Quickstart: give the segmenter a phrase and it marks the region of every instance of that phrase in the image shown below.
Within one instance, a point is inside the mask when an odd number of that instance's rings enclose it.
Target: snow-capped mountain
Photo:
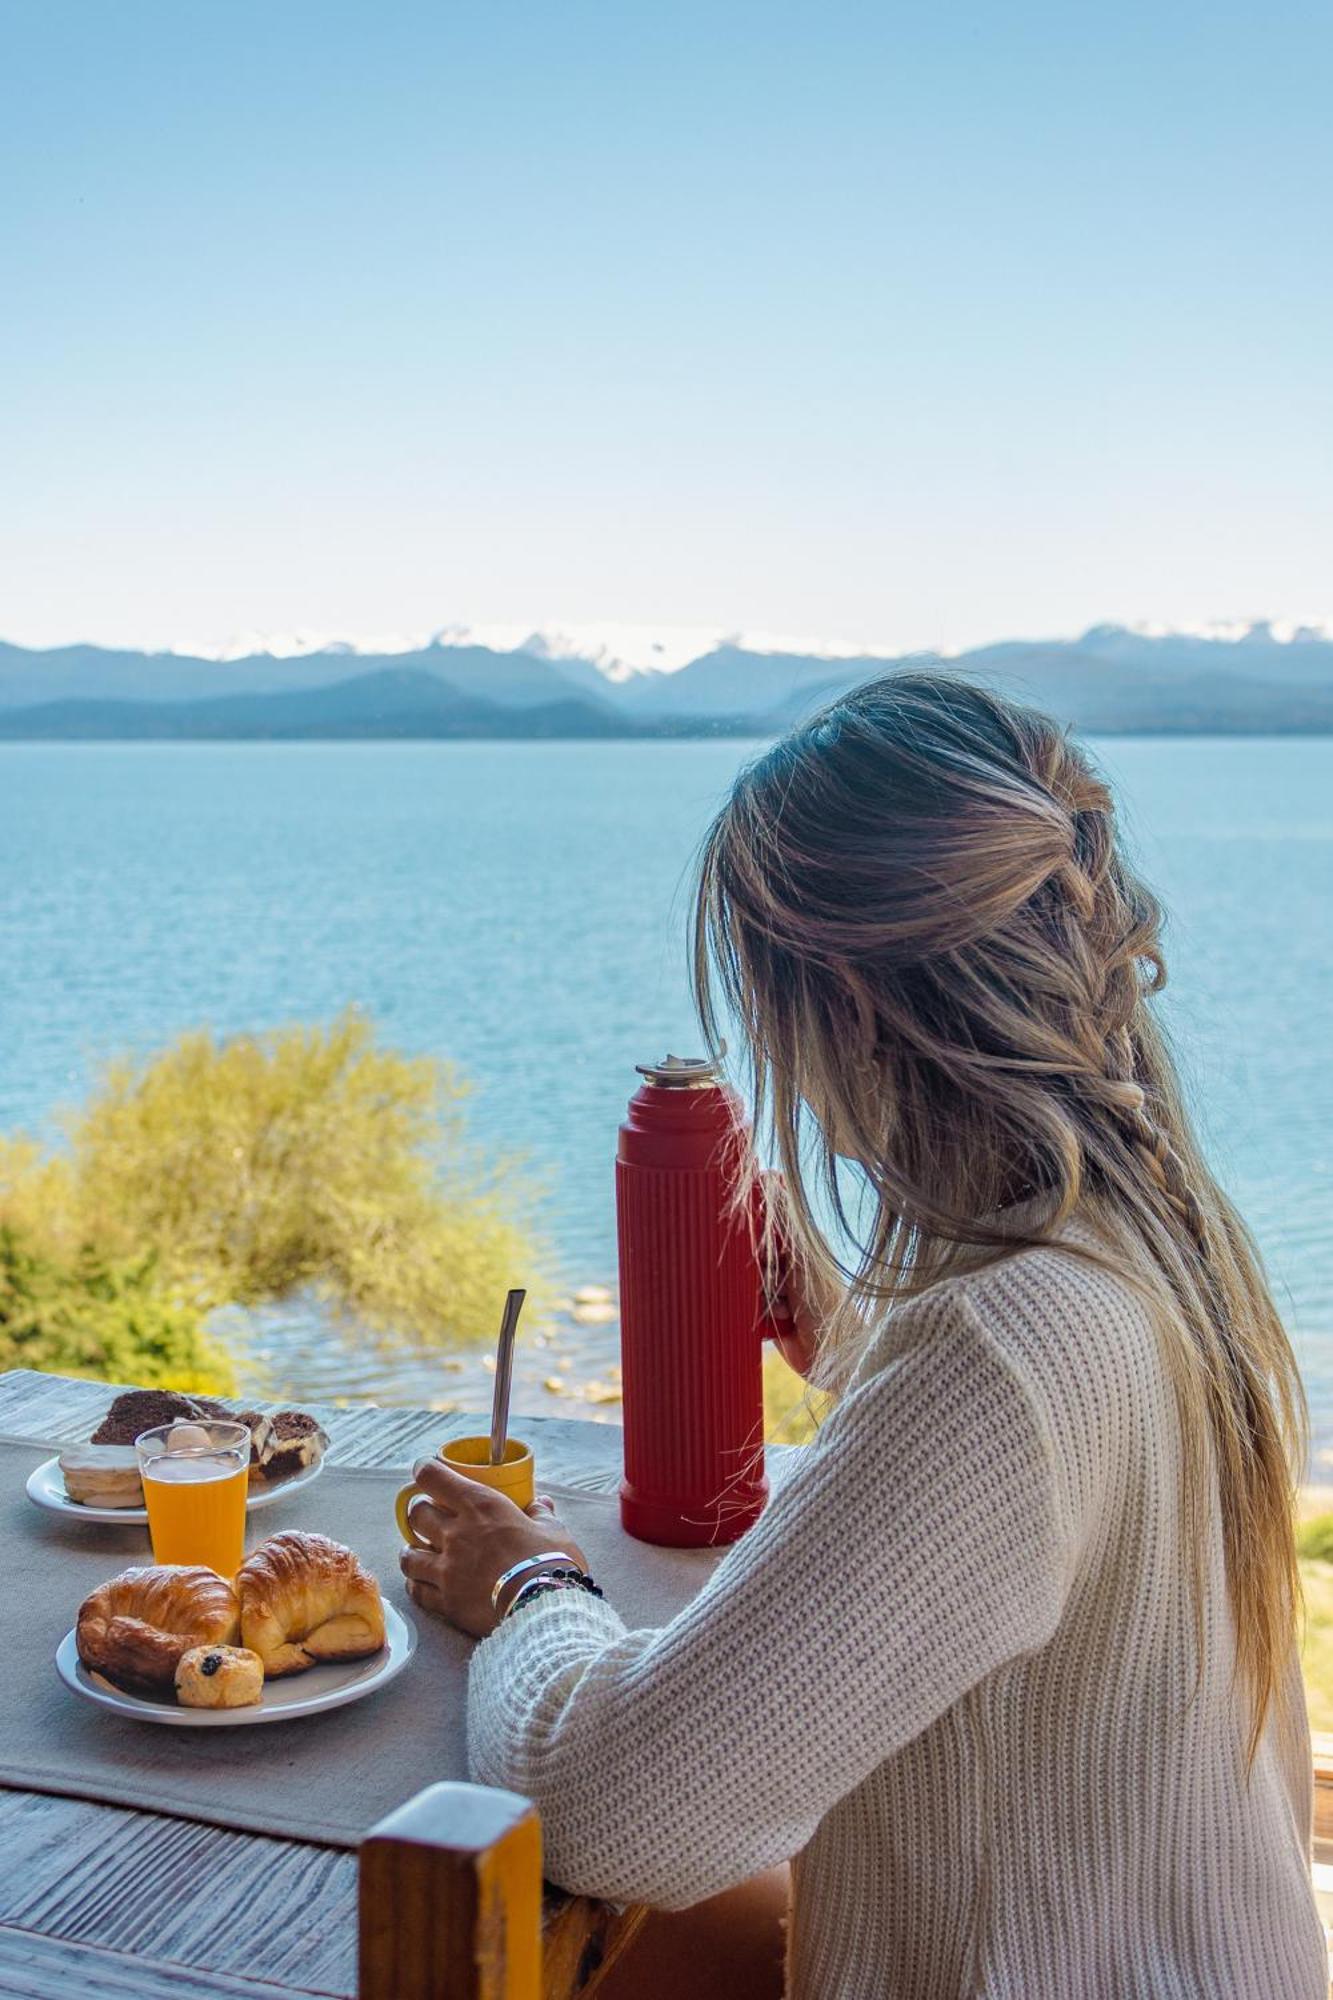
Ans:
[[[1076,639],[1007,640],[952,656],[897,654],[755,634],[718,635],[698,627],[595,625],[542,629],[446,626],[427,636],[356,643],[307,633],[247,639],[210,653],[147,653],[80,645],[39,652],[0,644],[0,734],[12,736],[237,735],[635,735],[768,732],[861,681],[908,664],[931,663],[983,679],[1087,731],[1333,731],[1333,625],[1258,621],[1246,625],[1183,632],[1113,624],[1094,626]]]
[[[521,623],[449,624],[425,633],[395,633],[357,639],[308,631],[272,634],[247,631],[218,644],[190,644],[171,649],[178,656],[229,662],[263,656],[286,660],[321,654],[351,658],[396,658],[435,647],[467,650],[479,648],[498,653],[521,652],[563,667],[594,668],[603,680],[618,685],[644,674],[673,673],[724,647],[756,654],[809,655],[835,660],[862,656],[891,657],[891,646],[867,647],[849,641],[692,625],[659,625],[596,621],[531,628]]]

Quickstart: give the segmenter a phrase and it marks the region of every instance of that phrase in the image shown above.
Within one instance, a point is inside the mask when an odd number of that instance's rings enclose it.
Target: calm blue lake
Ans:
[[[682,943],[691,855],[748,745],[728,743],[0,747],[0,947],[8,974],[0,998],[0,1129],[52,1130],[59,1105],[78,1101],[110,1053],[150,1050],[186,1026],[208,1023],[224,1033],[365,1007],[395,1043],[452,1057],[477,1081],[472,1125],[478,1138],[524,1152],[549,1180],[546,1225],[571,1285],[615,1276],[611,1172],[616,1130],[639,1060],[695,1046]],[[1105,742],[1098,753],[1121,788],[1135,847],[1171,909],[1169,1017],[1214,1162],[1253,1222],[1298,1340],[1323,1443],[1333,1442],[1333,1081],[1327,1048],[1333,964],[1333,741],[1152,740]],[[297,1385],[319,1373],[321,1344],[297,1316],[275,1331]],[[353,1386],[420,1393],[368,1356]],[[606,1358],[592,1333],[579,1336],[590,1365]]]

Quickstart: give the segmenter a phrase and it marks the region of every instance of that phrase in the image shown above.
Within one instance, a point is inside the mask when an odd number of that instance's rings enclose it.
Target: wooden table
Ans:
[[[276,1999],[297,1995],[354,1996],[357,1976],[357,1854],[294,1841],[250,1835],[155,1814],[0,1787],[0,2000],[62,2000],[95,1995],[99,2000]],[[478,1428],[477,1414],[361,1406],[339,1409],[314,1406],[330,1435],[330,1465],[402,1467],[421,1450]],[[592,1994],[600,1975],[626,1943],[643,1914],[551,1893],[543,1916],[546,1994]],[[15,1370],[0,1374],[0,1435],[61,1443],[85,1439],[113,1392],[104,1385]],[[524,1415],[523,1426],[549,1479],[593,1491],[613,1491],[620,1473],[621,1433],[617,1426]]]

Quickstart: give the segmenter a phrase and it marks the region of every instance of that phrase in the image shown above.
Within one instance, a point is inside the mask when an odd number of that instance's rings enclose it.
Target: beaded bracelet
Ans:
[[[521,1585],[502,1614],[501,1622],[512,1614],[521,1603],[529,1602],[547,1591],[576,1590],[602,1599],[604,1594],[591,1576],[580,1570],[572,1568],[546,1571],[529,1579]]]
[[[518,1561],[506,1570],[496,1579],[491,1592],[491,1610],[498,1610],[501,1593],[510,1583],[531,1572],[552,1563],[565,1566],[570,1570],[574,1569],[572,1557],[564,1550],[555,1549],[545,1551]]]

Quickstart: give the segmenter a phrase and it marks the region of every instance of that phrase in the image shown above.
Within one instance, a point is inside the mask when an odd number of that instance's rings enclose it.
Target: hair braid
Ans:
[[[1146,1092],[1136,1083],[1121,1084],[1121,1126],[1130,1147],[1162,1197],[1184,1225],[1201,1257],[1207,1262],[1212,1252],[1205,1215],[1184,1163],[1163,1128],[1148,1113]]]
[[[1136,908],[1117,867],[1112,799],[1107,788],[1063,734],[1049,725],[1032,734],[1029,768],[1033,777],[1070,816],[1070,854],[1053,870],[1052,883],[1075,919],[1072,955],[1081,960],[1088,1007],[1079,1038],[1088,1056],[1088,1068],[1077,1080],[1081,1095],[1107,1113],[1157,1196],[1184,1227],[1205,1264],[1212,1252],[1207,1221],[1184,1160],[1150,1109],[1148,1093],[1138,1076],[1133,1027],[1145,988],[1138,969],[1148,966],[1147,991],[1158,992],[1164,982],[1156,904],[1141,889]]]

